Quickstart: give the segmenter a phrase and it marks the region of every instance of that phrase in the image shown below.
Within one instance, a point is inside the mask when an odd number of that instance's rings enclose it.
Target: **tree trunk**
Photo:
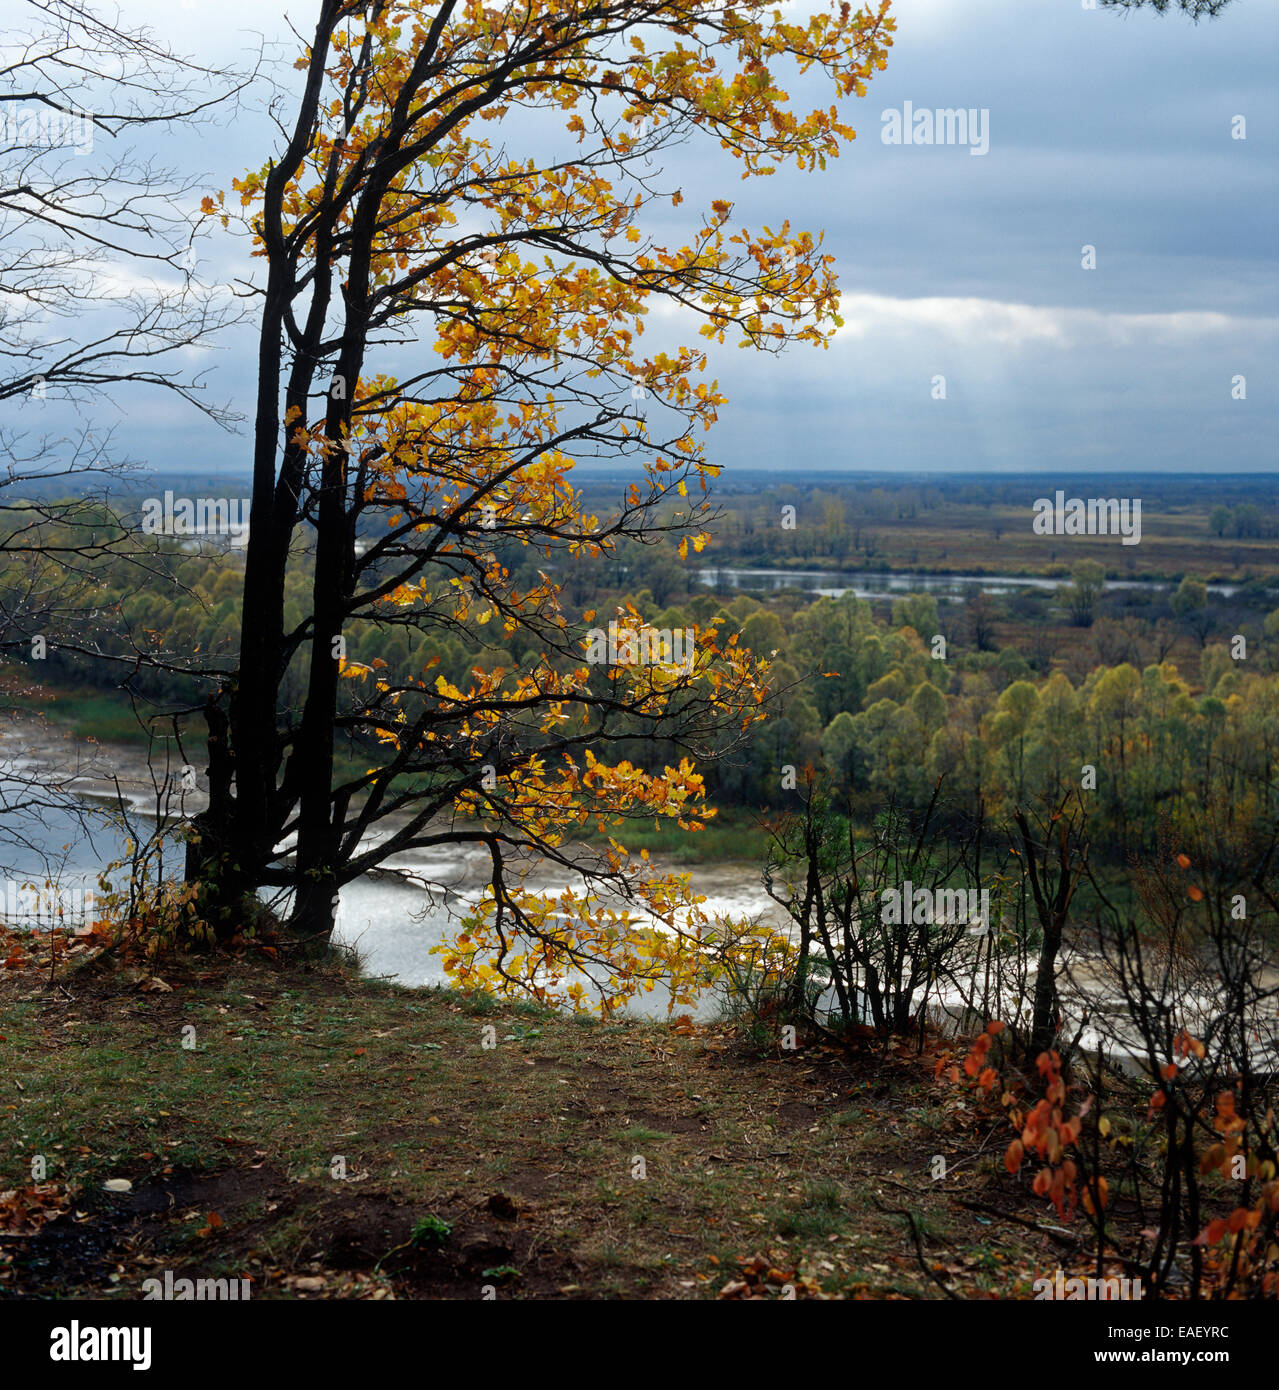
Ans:
[[[1056,963],[1062,939],[1062,923],[1051,917],[1049,922],[1043,926],[1043,937],[1039,953],[1032,1016],[1032,1025],[1029,1046],[1030,1053],[1035,1056],[1052,1048],[1058,1029],[1058,993],[1056,989]]]
[[[1034,1059],[1038,1054],[1052,1049],[1059,1029],[1059,1000],[1056,985],[1056,965],[1070,906],[1086,857],[1086,848],[1075,838],[1076,824],[1058,814],[1049,824],[1056,827],[1058,842],[1058,860],[1055,883],[1050,886],[1048,877],[1047,848],[1037,844],[1024,814],[1019,811],[1015,816],[1037,915],[1043,935],[1039,953],[1030,1035],[1027,1046],[1028,1059]]]
[[[209,758],[209,806],[192,819],[192,834],[186,846],[184,876],[187,883],[200,883],[204,915],[221,941],[227,939],[243,926],[243,902],[256,886],[234,849],[234,763],[229,740],[230,720],[221,707],[222,693],[207,698],[204,711]]]

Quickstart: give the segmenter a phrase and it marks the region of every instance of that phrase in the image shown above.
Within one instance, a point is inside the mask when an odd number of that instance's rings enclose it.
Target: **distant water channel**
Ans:
[[[973,588],[988,594],[1007,594],[1028,590],[1052,592],[1069,580],[1053,578],[966,574],[925,574],[892,572],[808,570],[785,570],[761,568],[713,567],[700,569],[697,580],[708,587],[770,591],[795,588],[836,599],[847,592],[864,599],[876,599],[914,593],[929,593],[945,601],[957,601]],[[1153,593],[1168,591],[1173,586],[1163,581],[1137,579],[1105,580],[1106,589],[1144,590]],[[1237,593],[1241,585],[1219,583],[1205,586],[1211,594],[1227,597]]]

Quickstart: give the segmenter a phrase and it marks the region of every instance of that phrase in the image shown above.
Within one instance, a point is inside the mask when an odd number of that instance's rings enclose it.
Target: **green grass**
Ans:
[[[780,1235],[823,1238],[842,1231],[851,1213],[846,1207],[843,1194],[838,1184],[828,1181],[807,1183],[801,1195],[777,1214],[777,1228]]]
[[[85,1218],[61,1229],[103,1249],[97,1265],[78,1248],[61,1268],[41,1254],[41,1241],[0,1242],[0,1294],[124,1296],[158,1263],[179,1273],[253,1278],[255,1297],[292,1297],[294,1276],[323,1279],[323,1297],[368,1296],[378,1286],[403,1297],[475,1297],[485,1269],[508,1297],[715,1297],[742,1261],[762,1252],[772,1266],[813,1277],[830,1294],[938,1296],[918,1266],[904,1221],[878,1211],[863,1193],[878,1172],[902,1177],[946,1258],[992,1234],[969,1226],[954,1235],[944,1187],[926,1181],[927,1156],[937,1150],[935,1085],[926,1063],[808,1053],[755,1058],[728,1033],[673,1034],[663,1023],[582,1021],[451,990],[417,991],[352,976],[333,964],[302,972],[261,961],[158,961],[168,992],[138,991],[141,971],[104,962],[71,972],[52,991],[35,969],[0,975],[4,1073],[18,1082],[0,1102],[0,1191],[26,1184],[37,1152]],[[178,1182],[186,1196],[115,1236],[102,1183],[126,1177],[141,1194]],[[854,1119],[848,1105],[871,1077],[893,1094]],[[1002,1266],[992,1266],[973,1288],[1001,1290]],[[491,1019],[500,1044],[485,1050],[481,1034]],[[195,1027],[195,1048],[182,1047],[184,1027]]]
[[[92,738],[104,743],[123,743],[146,746],[148,740],[147,733],[125,698],[118,693],[106,692],[90,687],[71,688],[55,687],[42,694],[12,693],[4,701],[9,707],[40,715],[56,726],[70,726],[77,738]]]
[[[768,850],[769,838],[749,816],[724,811],[704,823],[704,829],[694,833],[680,829],[676,822],[663,820],[656,825],[651,821],[631,822],[613,830],[609,833],[635,855],[644,850],[680,865],[740,861],[763,862]],[[592,831],[579,835],[586,844],[603,844],[608,838]]]

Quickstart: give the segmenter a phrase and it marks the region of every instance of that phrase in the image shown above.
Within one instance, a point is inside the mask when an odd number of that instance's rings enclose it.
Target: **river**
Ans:
[[[966,574],[925,574],[894,572],[807,570],[786,570],[759,568],[712,567],[698,570],[697,581],[712,588],[753,589],[767,591],[795,588],[836,599],[847,592],[864,599],[877,599],[914,593],[929,593],[945,601],[959,601],[974,587],[985,593],[1001,595],[1027,590],[1053,592],[1069,580],[1054,578]],[[1169,591],[1173,585],[1157,580],[1105,580],[1106,589],[1142,590],[1153,593]],[[1211,594],[1227,597],[1239,592],[1240,584],[1216,583],[1205,586]]]
[[[108,808],[117,803],[111,776],[117,771],[129,811],[142,835],[152,832],[157,822],[154,795],[148,791],[142,750],[114,748],[97,762],[81,763],[60,730],[25,728],[0,745],[0,915],[13,919],[15,925],[47,926],[60,905],[67,924],[94,915],[83,894],[96,890],[99,876],[126,853],[127,832]],[[428,888],[403,882],[390,872],[367,875],[341,889],[334,940],[357,951],[363,973],[416,987],[448,984],[440,956],[431,950],[460,929],[460,922],[483,893],[489,861],[486,850],[463,845],[398,855],[387,861],[387,869],[410,875]],[[742,862],[699,865],[686,869],[708,915],[783,921],[779,908],[763,891],[758,864]],[[28,799],[26,778],[58,775],[69,796],[17,825],[5,809]],[[531,872],[526,885],[533,891],[558,895],[568,886],[581,893],[582,880],[570,884],[568,871],[550,866]],[[630,1010],[643,1016],[666,1017],[670,998],[658,987]],[[165,847],[163,871],[167,877],[181,874],[184,849],[176,837]],[[204,808],[203,795],[176,796],[172,810],[190,815]],[[693,1012],[705,1019],[719,1011],[718,1001],[707,998]],[[652,857],[655,869],[673,868]],[[43,891],[43,898],[33,904],[32,891]]]
[[[341,890],[335,940],[356,950],[362,972],[413,987],[448,984],[439,956],[431,951],[455,930],[484,887],[487,853],[475,847],[455,846],[429,853],[410,853],[389,859],[388,868],[407,872],[431,888],[406,884],[384,873],[370,874]],[[99,874],[124,853],[126,832],[102,813],[106,792],[100,769],[93,769],[72,784],[80,796],[42,813],[40,822],[22,821],[20,841],[14,839],[12,817],[0,816],[0,916],[25,884],[52,877],[70,905],[78,905],[77,893],[95,886]],[[780,908],[763,890],[759,865],[744,861],[684,866],[708,916],[786,923]],[[1112,1047],[1115,1039],[1137,1041],[1098,960],[1083,952],[1068,950],[1063,961],[1074,983],[1062,985],[1069,1014],[1104,1017]],[[66,771],[67,757],[49,742],[58,731],[45,731],[45,745],[20,737],[0,746],[0,809],[11,805],[24,786],[14,778],[29,777],[52,761]],[[156,824],[153,811],[137,775],[142,756],[137,750],[112,750],[117,760],[131,766],[132,776],[120,775],[121,786],[127,787],[135,823],[144,830]],[[934,997],[929,1012],[942,1025],[973,1025],[963,1006],[966,990],[950,985]],[[668,993],[659,986],[633,1003],[626,1011],[639,1017],[664,1018],[670,1013]],[[557,867],[531,871],[526,885],[534,891],[558,895],[568,885],[568,872]],[[1279,1035],[1268,1021],[1258,1036],[1258,1056],[1279,1067]],[[708,992],[690,1012],[706,1021],[722,1013],[723,999]],[[166,873],[181,871],[183,847],[174,840],[166,854]],[[1211,1013],[1211,999],[1189,1000],[1191,1012]],[[1088,1027],[1081,1041],[1090,1050],[1100,1041],[1094,1028]],[[1007,1018],[1020,1004],[1011,998],[998,1011]],[[1136,1057],[1116,1057],[1136,1070]],[[200,797],[185,812],[200,810]],[[654,869],[664,868],[654,856]]]

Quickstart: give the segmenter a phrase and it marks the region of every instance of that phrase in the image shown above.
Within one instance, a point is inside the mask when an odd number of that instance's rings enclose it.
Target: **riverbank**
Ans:
[[[141,736],[136,740],[119,737],[107,740],[85,731],[83,707],[74,702],[42,704],[10,702],[0,715],[0,767],[12,769],[21,775],[35,774],[62,791],[109,801],[122,794],[131,803],[153,798],[163,789],[166,772],[172,777],[182,766],[180,755],[172,740],[158,740],[150,744]],[[114,707],[118,702],[102,695]]]
[[[25,793],[14,772],[56,787],[62,803],[118,806],[122,796],[137,818],[133,833],[118,825],[97,826],[90,841],[85,827],[67,813],[47,829],[44,844],[0,844],[0,854],[15,880],[43,879],[48,871],[38,859],[40,852],[64,865],[60,875],[68,886],[92,887],[112,864],[127,858],[126,838],[145,831],[155,813],[194,815],[206,805],[199,762],[195,790],[183,791],[172,754],[160,745],[154,763],[138,745],[87,742],[68,727],[34,716],[11,715],[0,728],[0,795],[7,784]],[[343,887],[336,922],[336,940],[354,951],[369,976],[392,977],[404,986],[429,987],[446,984],[442,956],[434,949],[460,931],[462,919],[484,892],[493,871],[487,849],[473,844],[445,844],[391,856],[383,867]],[[720,826],[713,820],[704,832],[667,831],[646,821],[629,825],[619,834],[635,857],[645,850],[653,872],[688,874],[708,913],[783,922],[782,910],[763,893],[761,874],[766,845],[763,832],[740,824]],[[529,862],[526,887],[558,896],[568,885],[580,891],[584,885],[565,868]],[[656,1017],[666,1014],[664,997],[644,996]],[[168,873],[181,871],[180,845],[168,862]],[[601,846],[587,841],[580,847],[583,857]],[[714,1012],[709,1002],[698,1012]]]
[[[204,747],[187,742],[186,753],[195,772],[195,789],[181,791],[182,750],[171,736],[147,741],[138,728],[138,739],[103,739],[85,731],[83,703],[65,695],[57,702],[12,704],[0,716],[0,770],[7,765],[38,773],[63,790],[112,805],[121,797],[136,810],[154,813],[158,804],[195,815],[208,805],[204,785],[206,757]],[[737,812],[709,817],[702,832],[689,833],[671,822],[637,821],[626,827],[622,838],[633,855],[645,850],[665,868],[679,869],[706,864],[748,867],[755,883],[767,852],[768,836],[749,813]],[[607,843],[607,835],[589,834],[583,836],[583,844],[599,848]]]
[[[1007,1180],[958,1090],[934,1079],[931,1057],[901,1046],[860,1055],[818,1048],[758,1056],[728,1028],[590,1021],[443,991],[413,992],[328,967],[300,973],[260,959],[165,961],[152,973],[99,961],[49,980],[37,967],[0,972],[6,1071],[20,1084],[0,1119],[10,1178],[23,1188],[33,1153],[45,1156],[49,1176],[20,1236],[5,1233],[21,1191],[0,1197],[0,1298],[80,1297],[137,1300],[148,1277],[250,1279],[253,1299],[483,1297],[544,1299],[782,1297],[873,1298],[1029,1298],[1031,1280],[1065,1262],[1057,1237],[1017,1223],[1042,1221],[1042,1206]],[[929,1166],[939,1149],[953,1156],[947,1180],[934,1182]]]

